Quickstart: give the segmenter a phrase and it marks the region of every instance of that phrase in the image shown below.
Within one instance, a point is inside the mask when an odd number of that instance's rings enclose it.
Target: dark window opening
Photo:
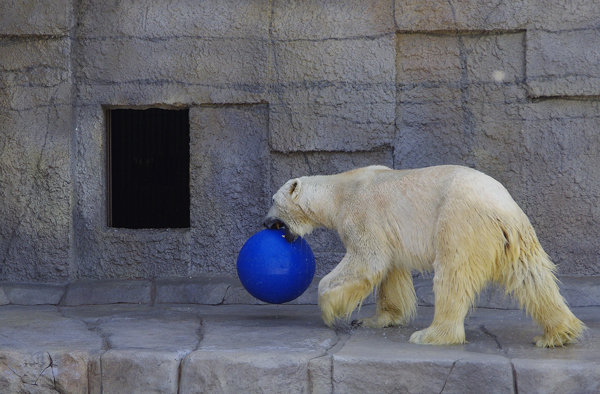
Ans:
[[[128,109],[113,109],[106,112],[108,133],[107,143],[108,153],[108,226],[113,227],[137,229],[144,228],[190,228],[190,204],[189,175],[190,161],[189,110],[170,110],[153,108],[144,110]]]

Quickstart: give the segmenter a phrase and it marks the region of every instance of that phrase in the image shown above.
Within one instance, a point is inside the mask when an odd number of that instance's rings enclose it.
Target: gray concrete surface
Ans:
[[[0,393],[105,393],[381,393],[600,393],[600,280],[596,278],[563,278],[562,289],[576,315],[589,327],[580,343],[557,349],[538,349],[530,341],[542,331],[495,288],[490,288],[481,295],[479,306],[466,320],[466,345],[441,347],[409,344],[408,340],[413,332],[429,325],[433,316],[429,279],[415,279],[420,304],[417,318],[405,327],[380,329],[354,328],[344,320],[333,330],[323,324],[316,301],[316,282],[295,304],[265,305],[253,299],[234,278],[213,276],[197,278],[169,278],[152,281],[86,281],[63,286],[0,284],[0,349]],[[351,319],[371,315],[375,309],[371,298]]]
[[[478,309],[469,316],[466,325],[468,345],[439,347],[409,344],[408,339],[414,330],[425,327],[432,320],[432,307],[419,307],[418,318],[405,327],[382,329],[354,329],[343,323],[336,331],[323,325],[316,305],[200,305],[164,304],[156,305],[112,304],[75,306],[21,306],[9,305],[0,307],[0,392],[5,393],[261,393],[545,393],[598,393],[600,388],[600,307],[574,307],[574,313],[587,324],[589,329],[581,343],[563,348],[542,350],[534,347],[530,341],[539,331],[528,317],[515,310]],[[364,306],[359,315],[372,314],[373,306]]]

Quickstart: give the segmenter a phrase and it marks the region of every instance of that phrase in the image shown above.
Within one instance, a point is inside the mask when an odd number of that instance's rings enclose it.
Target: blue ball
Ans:
[[[303,238],[299,237],[291,244],[284,239],[285,229],[265,229],[255,234],[246,241],[239,254],[237,261],[237,269],[238,275],[244,287],[251,295],[260,300],[268,303],[279,304],[291,301],[303,294],[312,282],[316,268],[314,255],[309,245]]]

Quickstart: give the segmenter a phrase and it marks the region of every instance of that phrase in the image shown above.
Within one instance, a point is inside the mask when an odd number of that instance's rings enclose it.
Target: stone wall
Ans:
[[[236,254],[247,237],[260,229],[273,192],[288,178],[306,174],[332,173],[372,163],[407,168],[439,164],[463,164],[483,171],[503,182],[534,223],[542,243],[564,275],[599,275],[600,220],[600,9],[591,1],[549,2],[541,0],[502,2],[483,0],[443,1],[423,0],[333,1],[211,0],[203,1],[113,0],[45,1],[21,0],[0,5],[0,281],[53,282],[108,278],[132,279],[221,273],[234,274]],[[126,230],[106,227],[106,108],[190,108],[191,166],[191,228],[181,230]],[[328,272],[344,253],[336,234],[321,229],[308,239],[317,255],[319,276]]]

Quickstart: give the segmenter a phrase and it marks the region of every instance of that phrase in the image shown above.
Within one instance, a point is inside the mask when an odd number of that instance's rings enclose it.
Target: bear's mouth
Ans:
[[[286,224],[286,223],[276,218],[267,218],[264,223],[264,226],[268,229],[285,229],[285,238],[287,242],[292,243],[297,239],[298,235],[293,233]]]

